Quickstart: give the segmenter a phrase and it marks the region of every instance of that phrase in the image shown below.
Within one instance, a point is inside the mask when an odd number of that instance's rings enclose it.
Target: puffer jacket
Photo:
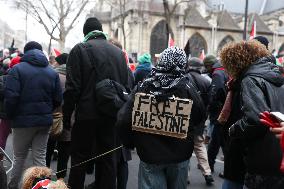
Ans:
[[[202,102],[201,98],[197,93],[196,89],[191,85],[191,87],[188,87],[190,82],[188,78],[184,77],[174,88],[171,88],[168,92],[176,97],[183,98],[192,99],[193,101],[192,111],[191,111],[189,128],[188,135],[187,139],[179,139],[172,137],[146,133],[131,130],[132,124],[132,113],[134,102],[134,95],[139,92],[148,93],[156,89],[148,88],[141,88],[141,83],[139,83],[132,93],[130,99],[121,109],[118,114],[117,119],[118,117],[117,125],[122,141],[124,145],[130,148],[136,147],[138,155],[143,162],[154,164],[161,164],[176,163],[184,161],[189,159],[193,151],[193,141],[194,125],[197,125],[205,120],[205,108]]]
[[[275,111],[284,113],[284,79],[277,66],[272,63],[269,57],[258,60],[255,64],[251,65],[247,71],[241,75],[240,98],[240,102],[241,104],[240,109],[242,117],[231,126],[229,131],[232,138],[240,138],[244,143],[244,157],[247,173],[255,175],[270,176],[278,176],[284,179],[284,175],[280,171],[280,166],[283,154],[280,147],[280,143],[274,134],[270,131],[268,127],[260,123],[259,116],[260,113],[266,111]]]
[[[6,79],[4,94],[4,105],[7,115],[12,121],[12,127],[28,127],[51,126],[53,121],[52,112],[56,107],[60,106],[62,99],[62,93],[58,74],[49,66],[48,61],[42,51],[35,49],[34,50],[30,50],[25,53],[21,60],[22,62],[13,67],[9,72]]]

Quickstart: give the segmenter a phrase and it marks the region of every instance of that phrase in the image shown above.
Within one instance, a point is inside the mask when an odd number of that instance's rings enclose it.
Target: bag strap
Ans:
[[[199,94],[201,93],[197,85],[197,80],[196,79],[192,74],[188,73],[187,76],[193,86],[197,91]]]
[[[99,78],[99,74],[93,61],[92,60],[94,59],[91,49],[92,45],[87,42],[82,42],[84,43],[81,43],[83,47],[86,51],[91,65],[92,69],[91,75],[89,79],[89,82],[93,81],[92,80],[93,77],[94,79],[96,84],[98,82]]]

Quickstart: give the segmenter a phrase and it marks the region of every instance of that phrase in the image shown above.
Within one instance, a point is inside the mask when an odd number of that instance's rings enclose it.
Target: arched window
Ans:
[[[160,53],[167,48],[168,44],[168,37],[169,37],[167,29],[167,25],[165,20],[161,20],[154,26],[151,33],[150,46],[150,53],[152,57],[153,58],[155,54],[159,54]],[[171,35],[173,39],[173,34],[171,28],[169,28]]]
[[[194,33],[196,34],[192,35],[188,41],[186,46],[189,46],[190,52],[186,52],[189,54],[191,54],[191,57],[199,57],[203,49],[206,55],[207,51],[207,45],[206,40],[198,33]]]
[[[226,44],[234,41],[233,36],[232,38],[229,34],[228,36],[224,37],[221,41],[218,46],[218,53]]]

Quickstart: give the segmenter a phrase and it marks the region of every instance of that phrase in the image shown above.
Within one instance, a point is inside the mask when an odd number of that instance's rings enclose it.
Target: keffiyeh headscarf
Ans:
[[[187,64],[187,60],[185,52],[181,49],[177,47],[170,47],[163,51],[161,56],[156,67],[152,69],[152,70],[148,78],[143,82],[142,87],[151,85],[153,87],[158,90],[166,90],[171,88],[177,84],[184,76],[186,64]]]

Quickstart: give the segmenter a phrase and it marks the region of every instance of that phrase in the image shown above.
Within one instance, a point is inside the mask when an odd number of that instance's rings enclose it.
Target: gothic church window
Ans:
[[[198,33],[194,33],[196,34],[192,35],[190,39],[188,40],[187,45],[188,46],[189,44],[191,57],[199,57],[203,49],[206,55],[207,53],[207,45],[206,40]]]
[[[232,38],[229,34],[228,36],[224,37],[221,41],[218,46],[218,53],[226,44],[234,41],[233,36]]]

